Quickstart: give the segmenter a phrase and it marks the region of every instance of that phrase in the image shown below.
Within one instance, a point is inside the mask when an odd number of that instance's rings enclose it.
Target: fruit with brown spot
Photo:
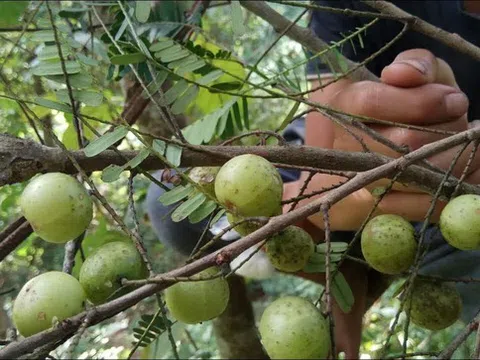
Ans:
[[[63,272],[55,271],[51,271],[37,276],[28,281],[22,288],[14,301],[13,310],[13,321],[17,329],[23,337],[27,337],[52,327],[58,322],[78,314],[84,310],[84,306],[86,299],[86,295],[79,281],[72,276]]]
[[[269,162],[265,159],[259,156],[250,154],[245,154],[232,158],[222,166],[215,179],[215,193],[219,202],[227,208],[229,212],[245,217],[262,216],[270,217],[281,212],[281,203],[283,192],[283,182],[276,168]]]
[[[267,256],[274,267],[278,270],[286,272],[294,272],[302,270],[304,268],[315,249],[314,243],[311,237],[306,231],[299,227],[295,226],[289,226],[266,241],[265,249]]]
[[[462,308],[462,300],[455,286],[448,283],[419,279],[415,281],[411,294],[411,305],[410,316],[413,323],[423,328],[431,330],[441,330],[450,326],[458,320],[461,314]]]
[[[363,255],[368,264],[381,273],[390,274],[398,274],[408,270],[413,265],[415,258],[418,245],[415,236],[415,231],[412,225],[405,219],[397,215],[386,214],[377,216],[369,221],[362,232],[361,239],[361,247]]]
[[[459,196],[449,201],[449,202],[442,211],[439,222],[439,226],[443,236],[450,245],[461,250],[469,250],[480,249],[480,195],[468,194]]]
[[[267,307],[262,315],[259,326],[259,330],[261,337],[261,341],[270,358],[273,359],[321,359],[326,358],[329,353],[331,345],[330,333],[328,322],[316,307],[309,301],[303,298],[295,296],[285,296],[274,301]]]

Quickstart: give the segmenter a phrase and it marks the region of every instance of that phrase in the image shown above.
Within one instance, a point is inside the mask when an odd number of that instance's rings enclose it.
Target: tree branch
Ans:
[[[389,2],[376,0],[361,0],[366,4],[371,7],[386,15],[397,17],[399,22],[409,22],[412,30],[421,33],[438,41],[457,51],[465,54],[479,61],[480,61],[480,48],[462,38],[460,35],[448,32],[425,21],[418,17],[412,15]]]
[[[318,53],[327,49],[331,46],[321,39],[311,30],[294,24],[270,7],[263,1],[249,1],[243,0],[240,4],[245,8],[271,24],[278,33],[282,33],[286,29],[290,27],[286,35],[312,52]],[[343,74],[342,66],[345,65],[351,70],[359,65],[340,54],[329,51],[323,56],[331,63],[334,70]],[[355,70],[348,77],[355,81],[367,80],[378,81],[378,77],[369,71],[364,65]]]
[[[336,170],[362,172],[389,163],[392,159],[378,154],[357,152],[351,152],[304,146],[195,146],[189,145],[183,149],[181,167],[200,166],[220,166],[233,157],[243,154],[255,154],[261,156],[274,163],[290,165],[307,166],[329,170]],[[62,149],[43,146],[33,141],[18,138],[4,134],[0,134],[0,186],[26,181],[38,173],[59,172],[75,174],[76,170]],[[121,165],[136,156],[137,151],[124,151],[119,154],[112,150],[107,150],[94,157],[87,157],[83,151],[71,151],[72,156],[86,172],[99,171],[112,164]],[[438,173],[417,165],[410,165],[398,178],[400,182],[411,185],[432,193],[436,190],[442,181],[442,174]],[[467,131],[428,145],[433,146],[435,154],[445,151],[445,146],[456,146],[474,138],[480,137],[480,128],[473,128]],[[166,165],[157,157],[151,154],[141,165],[144,170],[151,170],[162,169]],[[462,183],[460,193],[469,193],[480,194],[480,190],[477,186]],[[451,183],[443,191],[442,198],[447,199],[459,181],[451,177]]]

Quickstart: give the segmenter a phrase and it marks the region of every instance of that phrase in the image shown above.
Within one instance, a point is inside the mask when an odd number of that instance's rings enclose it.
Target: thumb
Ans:
[[[415,87],[431,83],[437,83],[452,86],[458,88],[453,72],[449,65],[444,61],[434,56],[430,51],[423,49],[412,49],[400,53],[391,64],[384,68],[381,75],[381,81],[392,86],[403,87]]]

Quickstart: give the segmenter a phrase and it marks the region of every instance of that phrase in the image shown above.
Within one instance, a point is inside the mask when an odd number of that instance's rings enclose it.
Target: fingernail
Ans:
[[[469,103],[468,98],[464,94],[460,93],[452,93],[445,96],[445,101],[447,113],[452,117],[459,117],[463,115],[467,112]]]
[[[415,69],[421,73],[421,74],[426,75],[428,71],[428,70],[427,66],[420,61],[415,60],[411,59],[413,60],[404,60],[396,61],[391,65],[401,64],[413,67]]]

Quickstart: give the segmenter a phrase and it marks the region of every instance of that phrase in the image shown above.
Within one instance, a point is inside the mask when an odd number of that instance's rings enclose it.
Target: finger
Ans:
[[[453,71],[447,63],[443,60],[434,56],[431,52],[425,49],[412,49],[400,53],[391,64],[384,68],[381,75],[382,82],[395,86],[402,87],[414,87],[430,83],[437,83],[452,86],[458,88]]]
[[[349,113],[400,123],[420,125],[428,125],[450,121],[461,117],[467,112],[469,103],[467,98],[463,93],[452,87],[439,84],[428,84],[413,88],[401,88],[385,84],[367,81],[361,81],[353,84],[335,95],[330,102],[331,106]]]

